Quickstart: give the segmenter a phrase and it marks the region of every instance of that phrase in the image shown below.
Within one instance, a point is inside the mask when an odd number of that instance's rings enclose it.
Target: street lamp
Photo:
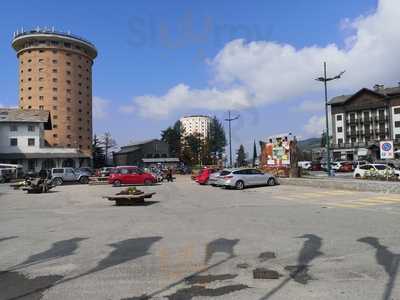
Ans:
[[[230,167],[232,167],[232,151],[231,134],[231,122],[235,120],[239,119],[240,116],[238,115],[235,117],[231,118],[231,113],[229,109],[228,114],[228,118],[224,120],[227,121],[228,121],[229,127],[229,139],[230,155]]]
[[[342,78],[340,77],[346,72],[344,71],[333,77],[329,78],[327,78],[327,71],[326,62],[324,62],[324,77],[321,77],[314,79],[321,82],[324,82],[325,96],[325,105],[326,125],[326,140],[327,160],[327,166],[328,176],[332,176],[331,172],[330,155],[330,143],[329,133],[328,112],[328,103],[327,86],[327,82],[334,80]]]

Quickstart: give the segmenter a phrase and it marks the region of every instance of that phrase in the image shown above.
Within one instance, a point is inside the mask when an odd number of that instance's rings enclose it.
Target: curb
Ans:
[[[400,194],[400,183],[398,182],[370,181],[372,180],[357,180],[347,179],[349,180],[332,179],[314,178],[316,179],[304,178],[280,178],[280,184],[285,185],[304,186],[321,188],[334,189],[370,192],[374,192],[394,194]]]

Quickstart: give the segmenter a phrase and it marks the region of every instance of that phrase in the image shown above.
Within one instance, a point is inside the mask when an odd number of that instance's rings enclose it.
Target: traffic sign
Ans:
[[[393,141],[381,141],[380,144],[380,153],[381,159],[394,159],[394,150]]]

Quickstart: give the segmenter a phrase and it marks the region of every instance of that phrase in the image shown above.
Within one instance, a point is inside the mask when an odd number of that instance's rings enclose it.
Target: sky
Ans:
[[[329,84],[329,97],[355,92],[364,87],[371,88],[376,83],[394,86],[400,81],[400,39],[398,24],[400,17],[400,6],[397,0],[340,0],[332,1],[306,0],[202,1],[139,1],[11,1],[5,0],[0,2],[0,106],[11,107],[18,105],[17,61],[11,42],[13,31],[48,26],[84,37],[96,45],[99,54],[93,66],[94,132],[100,135],[106,131],[110,131],[120,146],[132,141],[160,137],[160,132],[184,115],[197,114],[215,115],[223,122],[228,110],[241,117],[232,124],[233,147],[244,144],[250,153],[253,141],[265,140],[271,135],[290,132],[301,139],[321,136],[324,122],[324,101],[323,86],[313,79],[322,75],[324,60],[328,66],[328,75],[334,75],[346,69],[343,78]]]

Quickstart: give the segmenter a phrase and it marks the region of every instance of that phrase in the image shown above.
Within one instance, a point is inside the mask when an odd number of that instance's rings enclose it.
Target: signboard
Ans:
[[[394,159],[394,150],[393,141],[381,141],[380,144],[380,153],[381,159]]]
[[[290,147],[292,139],[293,138],[291,134],[285,135],[280,135],[269,138],[267,143],[265,143],[264,148],[262,152],[262,160],[266,165],[271,166],[290,166]]]

